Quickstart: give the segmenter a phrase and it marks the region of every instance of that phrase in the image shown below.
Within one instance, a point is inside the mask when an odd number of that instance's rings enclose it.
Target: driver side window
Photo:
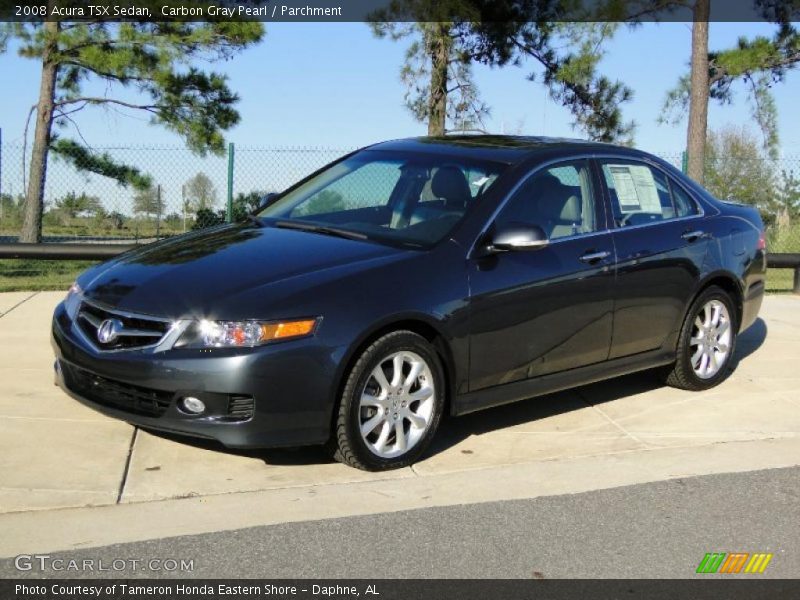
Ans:
[[[495,222],[498,227],[519,224],[540,226],[550,240],[578,235],[596,231],[596,224],[594,198],[592,191],[589,161],[579,160],[562,163],[540,170],[526,180],[508,201]]]

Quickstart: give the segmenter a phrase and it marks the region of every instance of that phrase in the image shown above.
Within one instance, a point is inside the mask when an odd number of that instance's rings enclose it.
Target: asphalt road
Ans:
[[[688,478],[571,495],[450,507],[262,527],[109,546],[53,555],[58,558],[102,560],[107,567],[115,559],[194,559],[193,577],[323,578],[691,578],[706,552],[769,552],[775,554],[764,575],[737,575],[741,577],[771,577],[794,578],[800,576],[800,467]],[[21,574],[10,561],[0,562],[0,577],[75,577],[82,573],[32,570]],[[155,577],[158,573],[127,570],[119,572],[85,572],[84,577]],[[173,572],[162,574],[173,578],[182,574]],[[724,575],[706,575],[702,577],[732,577]]]

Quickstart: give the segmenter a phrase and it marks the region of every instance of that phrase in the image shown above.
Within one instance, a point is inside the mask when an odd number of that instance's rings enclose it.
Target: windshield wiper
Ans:
[[[341,237],[349,239],[360,240],[367,240],[368,236],[364,234],[328,226],[318,225],[310,223],[297,221],[275,221],[274,226],[281,228],[292,229]]]

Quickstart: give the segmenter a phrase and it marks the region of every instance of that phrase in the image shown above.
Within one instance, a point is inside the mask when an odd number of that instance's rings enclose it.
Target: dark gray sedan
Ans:
[[[585,142],[498,136],[463,136],[404,140],[377,144],[344,157],[276,196],[246,221],[180,236],[135,250],[83,273],[54,313],[53,334],[58,382],[68,394],[102,412],[148,428],[219,440],[230,448],[327,444],[337,459],[363,469],[386,469],[407,465],[421,457],[444,415],[457,415],[635,371],[656,368],[670,385],[698,391],[718,384],[729,372],[737,334],[755,321],[763,296],[766,265],[763,225],[755,209],[718,200],[664,161],[634,149]]]

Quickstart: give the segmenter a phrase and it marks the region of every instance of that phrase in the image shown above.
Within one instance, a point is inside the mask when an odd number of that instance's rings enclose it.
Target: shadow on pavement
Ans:
[[[201,449],[220,452],[234,456],[239,456],[261,460],[268,465],[315,465],[335,462],[321,446],[312,446],[293,448],[263,449],[236,449],[228,448],[214,440],[196,438],[144,428],[140,428],[153,436]]]
[[[748,357],[760,348],[765,341],[768,333],[768,328],[766,322],[759,317],[748,329],[740,334],[736,342],[736,350],[732,366],[733,370],[737,367],[740,361]]]
[[[664,386],[657,370],[648,370],[560,392],[484,410],[459,417],[444,419],[436,436],[426,455],[430,456],[447,450],[471,436],[511,427],[585,408],[589,405],[602,404],[632,395],[641,394]],[[185,437],[158,431],[146,430],[153,435],[199,448],[262,460],[266,465],[306,465],[332,463],[332,459],[322,447],[304,447],[300,448],[239,450],[227,448],[214,441]],[[761,347],[767,336],[767,324],[760,318],[738,337],[732,369]],[[592,398],[591,404],[586,398]]]
[[[537,397],[451,419],[444,421],[428,455],[444,451],[472,435],[478,435],[543,419],[594,405],[610,402],[629,396],[648,392],[665,386],[658,370],[654,369],[635,373],[544,396]],[[731,370],[762,346],[767,336],[767,324],[760,318],[738,338]]]

